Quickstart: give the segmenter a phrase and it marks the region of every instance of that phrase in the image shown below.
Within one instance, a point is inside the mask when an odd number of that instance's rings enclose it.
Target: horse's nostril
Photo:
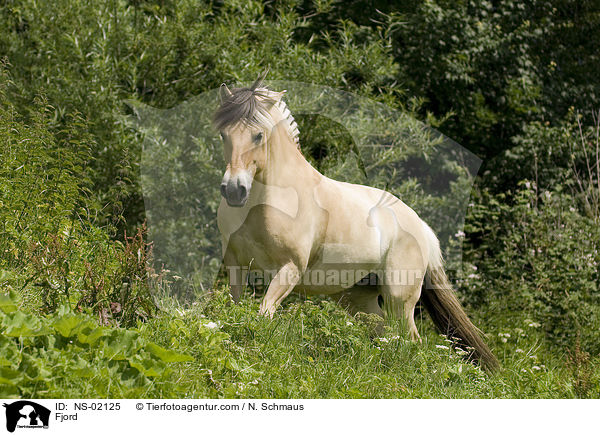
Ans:
[[[220,185],[220,191],[222,196],[225,197],[226,197],[226,189],[227,185],[224,183]]]
[[[242,199],[246,197],[247,190],[245,186],[244,185],[240,185],[239,187],[239,191],[240,199]]]

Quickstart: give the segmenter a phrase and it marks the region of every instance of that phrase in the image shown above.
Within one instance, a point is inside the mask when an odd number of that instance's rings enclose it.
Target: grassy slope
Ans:
[[[539,343],[539,334],[533,323],[513,324],[514,328],[494,333],[490,340],[503,365],[502,371],[491,377],[461,359],[445,340],[431,329],[428,319],[419,321],[423,337],[422,345],[404,340],[400,325],[390,325],[382,336],[375,337],[373,319],[368,317],[352,318],[334,304],[324,300],[292,301],[281,308],[273,320],[257,316],[258,300],[248,296],[237,306],[229,305],[226,293],[221,291],[188,309],[173,308],[141,327],[143,334],[163,346],[193,355],[195,362],[179,364],[174,379],[187,397],[274,398],[542,398],[575,397],[570,376],[563,361],[543,355]],[[212,356],[206,353],[208,336],[213,342],[210,346]]]
[[[495,318],[475,319],[488,333],[490,343],[503,365],[499,373],[491,376],[463,360],[444,338],[434,332],[426,316],[417,321],[423,340],[421,344],[408,341],[399,322],[393,322],[377,335],[378,320],[373,316],[350,317],[336,305],[320,297],[306,300],[293,296],[280,307],[273,320],[257,315],[259,299],[247,294],[239,305],[231,304],[226,289],[219,289],[185,309],[170,298],[163,298],[164,306],[160,314],[131,329],[99,326],[96,318],[61,307],[57,312],[42,317],[30,311],[35,308],[0,295],[0,397],[189,398],[553,398],[600,397],[598,361],[586,362],[584,357],[577,366],[566,364],[567,356],[545,351],[540,325],[491,305],[488,312],[499,313]]]

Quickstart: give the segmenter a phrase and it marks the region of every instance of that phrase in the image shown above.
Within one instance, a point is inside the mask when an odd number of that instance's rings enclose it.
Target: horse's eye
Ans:
[[[222,132],[219,133],[222,140],[225,141],[225,134]]]
[[[263,134],[264,133],[260,132],[253,137],[253,141],[256,143],[259,143],[261,140],[262,142]]]

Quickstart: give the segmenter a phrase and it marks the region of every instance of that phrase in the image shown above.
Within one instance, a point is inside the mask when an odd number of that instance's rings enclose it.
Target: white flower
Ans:
[[[519,348],[514,351],[517,353],[523,353],[524,351],[525,350]]]
[[[217,323],[211,321],[203,325],[205,327],[209,329],[218,329],[219,327]]]
[[[465,237],[465,233],[463,231],[459,230],[455,235],[455,237],[460,238],[461,238]]]
[[[436,345],[436,348],[440,349],[444,349],[448,350],[449,348],[448,346],[442,345]]]
[[[532,369],[535,370],[541,370],[541,369],[540,367],[536,365],[537,366],[532,366]]]
[[[353,326],[353,323],[349,321],[347,321],[346,324],[348,326]]]

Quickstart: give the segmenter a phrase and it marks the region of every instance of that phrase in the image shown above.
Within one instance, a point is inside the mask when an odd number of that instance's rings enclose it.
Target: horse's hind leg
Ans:
[[[387,313],[391,313],[404,321],[407,327],[410,337],[414,341],[421,341],[414,318],[415,307],[420,297],[426,266],[422,253],[415,240],[401,244],[404,246],[391,248],[386,263],[386,269],[380,286],[380,290],[384,300],[384,307]]]

